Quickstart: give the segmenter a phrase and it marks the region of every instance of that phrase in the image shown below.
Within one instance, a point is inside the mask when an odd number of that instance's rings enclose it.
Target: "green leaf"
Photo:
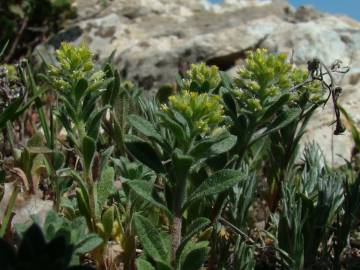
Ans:
[[[292,122],[297,119],[298,119],[301,113],[301,109],[295,108],[294,108],[282,112],[272,124],[270,125],[269,126],[266,132],[268,134],[275,131],[285,127]]]
[[[106,78],[111,79],[111,81],[107,84],[106,89],[101,96],[102,98],[103,104],[108,104],[112,106],[113,106],[119,92],[120,88],[120,80],[118,72],[113,70],[113,68],[108,62],[104,67],[103,71],[105,72]]]
[[[151,257],[156,261],[168,261],[167,249],[168,249],[163,241],[161,236],[157,229],[153,225],[149,220],[140,214],[136,213],[133,220],[136,231],[140,241],[147,255]]]
[[[71,170],[70,173],[71,176],[73,176],[79,187],[81,191],[82,192],[86,202],[87,201],[88,201],[89,196],[88,193],[87,186],[86,184],[79,174],[79,173],[73,170]]]
[[[162,138],[160,134],[155,130],[154,125],[145,119],[137,115],[136,115],[133,114],[128,116],[128,120],[132,126],[138,130],[141,133],[146,136],[155,140],[160,143],[162,142]]]
[[[255,143],[255,142],[264,137],[274,132],[287,126],[296,120],[300,121],[300,119],[301,109],[295,108],[294,108],[282,112],[276,119],[275,121],[268,126],[267,130],[258,136],[257,136],[248,144],[251,145]]]
[[[201,86],[200,91],[202,93],[208,93],[211,92],[209,91],[214,89],[211,89],[210,90],[210,85],[209,81],[206,80],[206,82],[205,80]]]
[[[231,94],[226,88],[222,87],[221,86],[220,90],[222,93],[222,97],[225,107],[230,114],[231,117],[236,117],[237,111],[236,104],[234,100],[234,99]]]
[[[108,106],[104,106],[102,109],[97,112],[92,113],[88,119],[87,120],[86,124],[86,128],[88,136],[92,137],[92,138],[96,139],[98,135],[100,127],[101,119],[105,111],[109,108],[111,108]]]
[[[158,114],[160,117],[163,123],[163,125],[171,131],[180,144],[185,144],[187,140],[187,136],[185,131],[183,127],[176,121],[170,118],[166,113],[160,112]]]
[[[271,118],[277,111],[281,110],[283,105],[284,105],[288,102],[290,98],[290,94],[288,93],[286,93],[282,95],[267,108],[264,113],[262,117],[261,122],[263,122]]]
[[[184,86],[184,84],[181,76],[179,75],[181,74],[177,74],[175,78],[177,85],[179,88],[177,89],[182,89]]]
[[[139,270],[156,270],[149,262],[141,258],[137,258],[136,261],[136,269]]]
[[[124,142],[128,150],[141,162],[153,170],[157,173],[162,173],[164,172],[164,168],[160,159],[159,159],[157,154],[153,148],[149,143],[139,140],[132,139],[128,139]]]
[[[75,105],[69,100],[63,96],[59,96],[58,99],[64,103],[64,110],[66,114],[66,116],[70,117],[73,121],[75,121],[77,117],[76,116]]]
[[[65,159],[65,155],[60,151],[54,151],[52,154],[53,163],[53,167],[55,168],[52,168],[56,171],[60,169],[64,165]]]
[[[109,97],[110,97],[107,103],[111,105],[112,106],[114,106],[120,92],[120,87],[121,83],[120,80],[120,76],[118,70],[115,70],[114,73],[114,79],[113,81],[109,83],[109,86],[107,91],[109,92]]]
[[[183,211],[194,201],[205,197],[211,195],[217,194],[222,192],[230,188],[236,184],[244,179],[244,175],[241,171],[235,170],[225,169],[215,173],[211,176],[206,179],[189,197],[186,202],[183,208]]]
[[[5,127],[5,123],[14,119],[15,118],[14,116],[19,108],[23,99],[21,98],[17,98],[5,108],[5,109],[0,115],[0,129],[4,128]]]
[[[171,213],[167,207],[154,199],[151,194],[152,193],[153,185],[152,183],[144,180],[131,180],[126,182],[126,183],[130,188],[130,189],[134,191],[136,195],[137,195],[149,203],[165,211],[169,217],[171,217]]]
[[[106,201],[108,197],[111,193],[112,191],[115,173],[113,168],[108,166],[107,166],[102,170],[99,182],[97,184],[98,200],[98,204],[101,206],[99,207],[103,206]]]
[[[75,249],[75,253],[81,255],[79,254],[84,254],[89,252],[93,250],[100,245],[103,241],[99,236],[93,233],[89,234],[87,234],[84,239],[83,239],[78,243],[76,244]]]
[[[201,86],[195,81],[191,81],[189,88],[190,91],[193,92],[201,92]]]
[[[40,91],[38,92],[29,99],[25,104],[20,107],[22,100],[23,102],[23,100],[22,96],[16,99],[9,105],[6,108],[0,115],[0,130],[4,128],[7,121],[11,121],[16,118],[24,112],[27,108],[31,106],[31,105],[39,96],[43,95],[46,91],[45,89],[44,91]]]
[[[214,138],[207,138],[209,139],[204,139],[199,142],[193,146],[191,148],[189,151],[189,155],[190,155],[196,159],[199,159],[204,157],[206,153],[208,153],[210,149],[210,148],[214,143],[215,142]]]
[[[77,84],[75,88],[75,97],[77,101],[78,103],[85,92],[88,87],[88,83],[86,79],[81,78],[77,83]]]
[[[104,227],[104,231],[107,239],[108,238],[109,239],[111,237],[114,220],[114,206],[113,206],[109,208],[103,213],[101,220]]]
[[[88,90],[88,92],[84,98],[83,102],[82,111],[81,109],[83,119],[88,119],[89,115],[95,110],[96,103],[98,99],[102,92],[101,91],[93,92],[89,92]]]
[[[237,137],[233,135],[227,134],[224,137],[222,134],[220,138],[213,138],[205,139],[201,141],[195,145],[190,149],[189,154],[197,159],[203,158],[207,158],[219,155],[225,152],[227,152],[231,150],[235,145],[237,140]]]
[[[109,161],[114,150],[114,146],[113,146],[108,147],[108,148],[101,152],[100,157],[100,165],[99,167],[101,171],[103,171],[107,165]]]
[[[199,270],[202,266],[206,259],[206,258],[208,251],[208,243],[207,241],[203,241],[195,244],[194,244],[190,242],[184,250],[180,260],[180,270]]]
[[[86,200],[84,195],[80,188],[76,188],[76,194],[77,202],[81,215],[85,217],[89,225],[90,223],[91,225],[90,210],[90,206],[88,205],[88,201]]]
[[[227,88],[229,89],[233,88],[232,83],[232,82],[229,76],[226,72],[222,71],[219,72],[219,73],[222,80],[223,85]]]
[[[156,269],[159,270],[173,270],[173,268],[167,263],[163,261],[156,261]]]
[[[185,181],[186,178],[192,165],[194,161],[192,157],[187,155],[184,155],[176,151],[175,151],[172,158],[175,171],[175,175],[177,183],[178,183],[181,181]]]
[[[2,48],[1,47],[0,54],[0,60],[2,60],[2,57],[6,50],[8,46],[9,42],[10,41],[6,41]]]
[[[202,217],[195,219],[189,226],[187,229],[187,232],[185,236],[182,240],[177,252],[178,257],[181,253],[183,249],[188,242],[194,236],[209,226],[211,222],[208,218]]]
[[[227,136],[221,140],[213,144],[210,148],[210,150],[211,156],[218,155],[230,151],[235,145],[237,141],[237,137],[233,135],[228,135],[230,136]]]
[[[95,153],[96,148],[96,144],[94,140],[90,137],[89,136],[85,136],[82,141],[82,149],[84,161],[84,166],[86,171],[89,172],[91,168],[91,164]]]

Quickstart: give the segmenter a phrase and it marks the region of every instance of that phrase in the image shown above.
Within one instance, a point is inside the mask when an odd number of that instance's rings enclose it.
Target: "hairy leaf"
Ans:
[[[152,222],[145,217],[137,213],[135,214],[133,219],[135,228],[140,241],[144,249],[148,256],[152,257],[155,261],[167,261],[167,251],[168,247],[166,247],[160,234],[158,230],[153,226]]]
[[[178,255],[181,254],[181,253],[183,249],[190,239],[198,233],[205,229],[211,223],[210,220],[204,217],[200,217],[200,218],[195,219],[189,226],[187,229],[187,232],[185,236],[182,240],[177,252]]]
[[[95,141],[91,138],[87,136],[86,135],[83,139],[82,144],[82,149],[84,160],[84,166],[86,171],[90,171],[91,167],[91,165],[96,149],[96,145]]]
[[[136,259],[136,266],[137,270],[156,270],[149,262],[141,258],[137,258],[139,259]]]
[[[149,203],[158,208],[164,210],[167,214],[167,215],[171,216],[171,213],[167,207],[154,199],[151,194],[153,188],[153,184],[150,182],[143,180],[131,180],[126,182],[126,183],[135,193],[137,195]]]
[[[102,206],[106,201],[108,197],[111,193],[112,191],[115,173],[113,168],[107,166],[102,170],[100,180],[97,184],[98,200],[99,205]]]
[[[137,115],[136,115],[133,114],[128,116],[128,120],[132,126],[136,128],[139,132],[146,136],[155,140],[160,143],[162,142],[162,138],[160,134],[155,129],[153,124],[145,119]]]
[[[158,173],[162,173],[164,172],[164,168],[160,159],[159,159],[157,154],[153,148],[149,143],[140,140],[136,140],[132,139],[131,140],[127,139],[125,143],[126,146],[129,151],[141,162],[153,170]]]
[[[244,175],[241,171],[226,169],[219,171],[214,174],[208,178],[191,194],[184,205],[183,210],[193,202],[198,199],[203,198],[207,196],[217,194],[222,192],[230,188],[236,184],[244,179]]]

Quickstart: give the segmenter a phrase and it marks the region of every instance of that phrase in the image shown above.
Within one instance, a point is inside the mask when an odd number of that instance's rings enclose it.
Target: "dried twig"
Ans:
[[[314,59],[308,62],[308,75],[307,79],[303,82],[289,89],[290,92],[294,92],[307,84],[317,80],[321,82],[322,87],[328,90],[329,94],[324,103],[324,107],[331,98],[332,98],[336,120],[335,119],[336,126],[334,131],[334,135],[338,135],[344,133],[345,129],[340,117],[340,111],[337,102],[341,92],[342,92],[342,88],[340,86],[336,86],[333,74],[334,73],[346,74],[350,69],[350,68],[346,66],[344,68],[341,64],[343,63],[339,60],[337,60],[329,67],[328,67],[318,59],[314,57]],[[331,81],[328,83],[325,81],[325,75]]]

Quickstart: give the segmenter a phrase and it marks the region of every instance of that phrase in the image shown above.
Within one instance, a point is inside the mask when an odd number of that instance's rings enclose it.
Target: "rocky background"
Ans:
[[[134,81],[146,90],[155,91],[161,84],[174,82],[176,72],[186,70],[190,63],[202,61],[217,65],[222,70],[234,73],[244,58],[247,50],[264,47],[273,52],[285,52],[290,54],[295,64],[304,65],[309,60],[317,56],[327,65],[338,59],[351,66],[351,71],[344,77],[337,78],[338,82],[344,88],[339,102],[352,116],[358,124],[360,120],[360,94],[359,90],[360,82],[360,23],[345,16],[325,14],[308,7],[302,7],[296,10],[284,0],[226,0],[220,5],[213,5],[204,0],[113,0],[100,3],[96,0],[75,0],[78,15],[77,19],[70,22],[65,30],[51,38],[47,47],[42,46],[39,50],[56,48],[62,40],[77,43],[85,40],[96,54],[100,61],[105,59],[115,50],[114,60],[123,77]],[[318,110],[315,117],[309,125],[305,141],[316,140],[324,150],[327,160],[336,165],[344,162],[343,157],[349,159],[352,146],[352,140],[349,132],[339,136],[332,136],[334,126],[330,126],[334,119],[333,106],[330,101],[325,108]]]

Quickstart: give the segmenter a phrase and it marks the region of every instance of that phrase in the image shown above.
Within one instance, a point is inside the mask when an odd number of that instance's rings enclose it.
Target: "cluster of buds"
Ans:
[[[306,80],[308,73],[287,63],[287,54],[271,54],[265,49],[258,49],[254,52],[249,52],[244,66],[238,71],[238,75],[235,81],[237,88],[235,88],[234,93],[243,104],[245,108],[251,111],[261,111],[266,104],[269,98],[277,96]],[[319,82],[314,82],[305,85],[295,92],[290,92],[291,96],[290,100],[293,104],[297,102],[306,91],[309,100],[315,102],[320,100],[323,95],[323,91]]]
[[[186,74],[186,78],[184,80],[184,85],[186,89],[189,89],[192,82],[194,82],[201,86],[206,82],[209,84],[209,88],[212,89],[216,88],[220,83],[221,82],[221,78],[219,74],[219,70],[217,66],[208,66],[204,63],[201,63],[197,64],[192,64],[190,68],[187,72]]]
[[[210,133],[223,121],[224,117],[224,113],[223,106],[218,95],[213,95],[206,93],[200,94],[196,92],[192,92],[185,90],[178,94],[169,97],[168,104],[162,105],[162,111],[169,114],[171,116],[173,116],[174,111],[181,114],[187,121],[189,125],[195,132],[200,133]]]
[[[71,44],[67,43],[62,43],[60,47],[56,52],[56,59],[58,63],[57,65],[51,65],[49,73],[53,80],[54,86],[61,91],[65,91],[72,90],[78,81],[83,78],[87,79],[92,88],[96,89],[99,84],[103,83],[104,77],[105,75],[103,71],[93,72],[94,65],[93,60],[93,55],[87,45],[83,44],[77,47]]]

